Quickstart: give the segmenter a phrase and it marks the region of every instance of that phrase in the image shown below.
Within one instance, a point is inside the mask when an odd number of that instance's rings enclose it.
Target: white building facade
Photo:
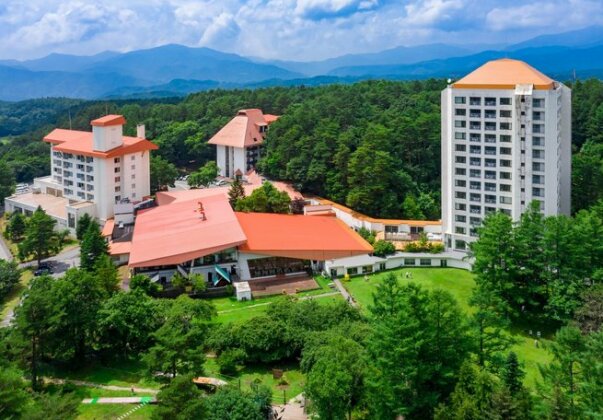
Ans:
[[[516,222],[532,201],[537,201],[544,216],[570,214],[571,194],[571,90],[559,82],[554,81],[523,62],[507,59],[487,63],[461,80],[448,86],[441,94],[442,119],[442,228],[447,249],[466,251],[469,243],[477,238],[477,229],[487,214],[497,211],[505,212]]]
[[[56,200],[50,200],[47,196],[64,200],[65,211],[48,212],[58,221],[59,226],[74,229],[78,218],[85,212],[103,222],[113,217],[115,205],[123,201],[137,202],[150,195],[150,151],[158,148],[144,137],[144,128],[140,127],[136,137],[123,137],[123,127],[125,120],[122,116],[109,115],[92,121],[93,132],[55,129],[45,137],[44,141],[50,143],[51,176],[35,179],[31,193],[11,196],[6,199],[6,207],[8,211],[31,211],[31,207],[40,205],[44,208],[46,202],[52,202],[56,207]]]

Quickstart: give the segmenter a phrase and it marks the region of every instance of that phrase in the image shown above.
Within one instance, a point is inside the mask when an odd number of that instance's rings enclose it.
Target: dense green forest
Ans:
[[[0,104],[0,133],[18,133],[20,123],[25,133],[4,137],[0,143],[0,160],[7,162],[19,183],[49,172],[48,146],[39,140],[54,127],[90,130],[89,121],[107,113],[121,113],[127,118],[126,134],[134,135],[136,124],[145,123],[148,137],[160,145],[159,155],[183,171],[195,171],[216,154],[206,143],[239,109],[254,107],[283,117],[271,126],[266,142],[266,150],[258,168],[267,176],[292,182],[304,192],[321,195],[373,216],[420,218],[439,218],[440,164],[440,92],[446,85],[443,80],[405,82],[383,81],[366,81],[349,85],[281,87],[251,90],[216,90],[194,94],[184,99],[98,102],[88,102],[52,99]],[[603,82],[594,79],[573,84],[573,211],[589,207],[603,196]]]

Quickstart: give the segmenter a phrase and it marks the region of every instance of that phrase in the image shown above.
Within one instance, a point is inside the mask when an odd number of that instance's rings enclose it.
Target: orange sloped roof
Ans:
[[[264,114],[264,119],[267,124],[270,124],[275,121],[279,118],[279,116],[271,114]]]
[[[364,254],[373,252],[372,246],[340,220],[330,217],[257,213],[247,213],[235,212],[236,216],[247,238],[247,242],[238,247],[240,251],[256,254],[316,260],[326,260]]]
[[[54,150],[63,152],[103,158],[111,158],[128,154],[149,150],[157,150],[159,147],[148,140],[134,137],[123,136],[123,145],[105,152],[93,150],[93,133],[91,132],[61,129],[55,129],[43,138],[45,142],[54,144]]]
[[[131,252],[131,248],[132,242],[128,241],[123,241],[125,242],[111,242],[109,245],[109,254],[112,255],[117,255],[128,254]]]
[[[266,125],[274,121],[278,117],[271,115],[267,119],[260,109],[249,109],[242,110],[213,136],[208,142],[208,144],[229,146],[234,147],[241,148],[249,146],[262,144],[265,134],[259,131],[260,125]]]
[[[114,219],[108,219],[103,227],[102,231],[102,235],[103,237],[107,236],[111,236],[115,225]]]
[[[226,197],[222,193],[201,199],[208,220],[202,220],[198,211],[198,199],[186,200],[156,207],[138,214],[134,229],[129,263],[129,267],[143,267],[161,265],[168,265],[181,263],[239,245],[245,242],[246,238]]]
[[[91,121],[91,126],[99,126],[101,127],[119,125],[124,125],[126,122],[125,118],[121,115],[108,115]]]
[[[554,88],[554,80],[545,75],[528,64],[522,61],[505,58],[503,59],[489,61],[452,85],[455,89],[478,89],[482,88],[491,89],[514,89],[517,84],[529,84],[534,86],[534,89],[541,90],[546,90]]]

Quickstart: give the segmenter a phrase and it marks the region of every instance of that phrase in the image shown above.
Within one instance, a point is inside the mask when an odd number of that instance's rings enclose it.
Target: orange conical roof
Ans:
[[[536,90],[545,90],[552,89],[554,85],[554,80],[522,61],[505,58],[487,62],[483,65],[453,84],[452,86],[457,89],[514,89],[517,84],[532,84]]]

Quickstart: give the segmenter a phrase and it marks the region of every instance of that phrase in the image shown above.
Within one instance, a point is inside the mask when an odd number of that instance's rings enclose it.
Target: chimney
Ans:
[[[123,125],[127,122],[122,115],[108,115],[91,121],[93,136],[93,150],[104,152],[111,150],[122,145],[123,143]]]
[[[137,136],[138,138],[142,138],[144,139],[146,134],[145,131],[145,125],[143,124],[138,124],[137,127]]]

